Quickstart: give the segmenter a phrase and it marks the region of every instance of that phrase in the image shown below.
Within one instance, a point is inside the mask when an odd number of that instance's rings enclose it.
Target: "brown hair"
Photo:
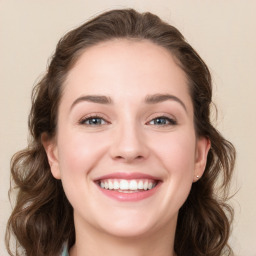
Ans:
[[[178,256],[220,256],[224,251],[226,255],[231,255],[232,251],[227,244],[233,212],[231,207],[227,203],[228,190],[235,159],[235,150],[232,144],[223,138],[219,132],[212,126],[210,119],[210,109],[212,101],[212,92],[211,75],[206,65],[196,52],[185,40],[181,33],[174,27],[164,22],[150,12],[141,14],[131,9],[107,11],[65,35],[59,42],[46,74],[33,90],[32,99],[32,106],[29,118],[29,128],[31,135],[31,141],[26,149],[15,154],[12,160],[11,167],[12,178],[18,189],[17,201],[8,223],[6,235],[6,242],[9,254],[12,255],[9,242],[12,233],[16,236],[18,244],[28,256],[56,255],[60,253],[63,243],[68,241],[69,247],[75,242],[75,233],[73,219],[73,210],[64,193],[60,180],[54,179],[51,173],[46,154],[41,142],[41,133],[46,133],[51,137],[55,136],[58,107],[62,92],[62,86],[69,71],[86,48],[101,42],[118,38],[123,38],[141,40],[148,40],[169,50],[176,59],[178,64],[186,72],[191,97],[193,103],[195,128],[197,136],[204,136],[210,139],[211,145],[207,160],[207,165],[203,177],[197,182],[193,184],[189,196],[179,212],[175,241],[175,250]],[[221,179],[222,194],[216,188],[216,183]]]

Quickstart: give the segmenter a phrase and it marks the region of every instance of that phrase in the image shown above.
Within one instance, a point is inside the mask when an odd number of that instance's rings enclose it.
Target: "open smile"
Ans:
[[[151,176],[143,174],[135,173],[114,173],[116,174],[111,174],[100,178],[95,181],[101,191],[106,195],[114,199],[121,201],[136,201],[144,199],[154,194],[159,186],[161,182],[160,180]]]
[[[113,190],[125,193],[134,192],[132,193],[137,192],[150,190],[156,186],[158,182],[154,180],[144,179],[134,179],[130,180],[122,179],[106,179],[99,181],[99,183],[100,187],[104,189]]]

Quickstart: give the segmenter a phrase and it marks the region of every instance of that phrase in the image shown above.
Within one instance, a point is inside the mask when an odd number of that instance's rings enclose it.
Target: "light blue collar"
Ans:
[[[64,248],[62,252],[61,256],[69,256],[68,250],[66,245],[65,247],[64,245]]]

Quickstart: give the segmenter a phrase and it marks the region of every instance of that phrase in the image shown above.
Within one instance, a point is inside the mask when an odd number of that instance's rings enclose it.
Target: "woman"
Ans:
[[[12,162],[12,177],[19,190],[16,205],[8,223],[6,240],[10,255],[9,240],[11,231],[16,236],[18,243],[27,255],[103,255],[116,255],[207,256],[231,255],[232,251],[227,244],[232,216],[232,210],[226,202],[228,190],[235,159],[235,150],[231,143],[224,139],[210,122],[210,111],[212,91],[210,73],[204,62],[176,28],[165,23],[151,13],[141,14],[131,9],[106,12],[65,35],[59,42],[46,74],[33,91],[33,99],[29,122],[31,141],[28,148],[16,154]],[[216,182],[222,177],[223,194],[216,193]]]

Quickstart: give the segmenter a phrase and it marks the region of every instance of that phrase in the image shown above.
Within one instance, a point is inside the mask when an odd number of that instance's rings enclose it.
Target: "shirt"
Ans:
[[[69,256],[68,250],[66,245],[65,247],[64,245],[64,248],[62,252],[61,256]]]

